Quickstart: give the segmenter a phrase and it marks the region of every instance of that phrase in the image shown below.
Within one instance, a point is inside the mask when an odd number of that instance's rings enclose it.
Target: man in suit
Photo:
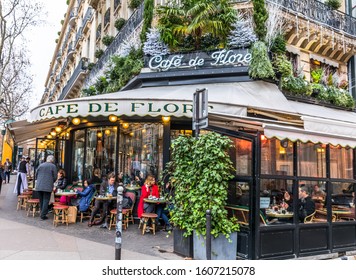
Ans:
[[[47,216],[48,212],[48,207],[52,191],[54,191],[54,183],[57,178],[57,169],[54,163],[54,155],[49,155],[44,163],[40,164],[36,171],[36,180],[35,187],[39,197],[41,213],[40,214],[41,220],[45,220],[49,218]]]
[[[103,224],[101,226],[102,228],[106,228],[108,227],[107,222],[106,220],[109,208],[113,207],[115,205],[116,201],[117,200],[102,200],[96,199],[95,204],[93,211],[92,211],[90,220],[88,224],[88,226]],[[107,180],[105,181],[101,184],[99,193],[100,195],[108,197],[108,196],[115,197],[117,196],[117,190],[118,184],[119,183],[115,182],[115,177],[116,177],[114,173],[111,173],[107,175]],[[94,223],[94,219],[96,214],[100,211],[101,207],[103,209],[102,214],[99,220]]]

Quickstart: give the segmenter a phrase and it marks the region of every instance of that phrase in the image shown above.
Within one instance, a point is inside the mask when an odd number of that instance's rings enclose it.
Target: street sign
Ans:
[[[205,88],[201,89],[197,89],[193,95],[193,110],[192,125],[192,129],[195,130],[196,136],[198,137],[200,129],[202,129],[208,127],[208,90]]]

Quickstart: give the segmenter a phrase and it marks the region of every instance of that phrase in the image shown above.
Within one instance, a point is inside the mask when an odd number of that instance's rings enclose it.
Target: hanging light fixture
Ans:
[[[47,137],[48,139],[52,139],[54,137],[50,134],[48,134]]]
[[[97,134],[98,139],[99,138],[102,138],[103,135],[101,131],[100,130]]]
[[[50,136],[51,134],[54,138],[57,134],[57,133],[55,129],[53,129],[55,128],[51,129]]]
[[[109,115],[109,121],[112,122],[116,122],[118,119],[119,118],[115,115]]]
[[[129,124],[127,123],[123,123],[122,125],[124,129],[125,129],[129,128]]]
[[[73,117],[72,122],[74,125],[79,125],[81,122],[80,118],[74,118]]]
[[[162,116],[162,120],[165,124],[166,123],[170,121],[170,116]]]
[[[110,129],[107,129],[103,132],[107,135],[110,135],[111,132]]]

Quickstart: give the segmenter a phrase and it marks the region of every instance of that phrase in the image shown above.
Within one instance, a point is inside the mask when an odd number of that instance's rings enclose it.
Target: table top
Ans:
[[[279,213],[274,211],[272,212],[266,212],[266,216],[274,218],[292,218],[294,214],[293,212]]]
[[[167,201],[167,200],[163,198],[155,199],[150,199],[146,198],[145,197],[144,202],[149,203],[156,203],[154,204],[166,203]]]
[[[103,196],[98,196],[94,198],[97,200],[115,200],[118,198],[115,196],[109,197],[105,196],[101,197]]]
[[[126,188],[126,190],[135,190],[133,191],[138,190],[142,189],[141,188],[140,186],[135,186],[131,187],[129,184]]]
[[[73,196],[78,194],[75,192],[59,192],[61,193],[56,192],[55,195],[56,196]]]

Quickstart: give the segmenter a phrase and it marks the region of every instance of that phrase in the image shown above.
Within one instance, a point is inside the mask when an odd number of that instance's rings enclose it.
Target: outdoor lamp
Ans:
[[[74,125],[79,125],[81,122],[82,121],[78,118],[74,118],[73,117],[72,122]]]
[[[55,128],[51,129],[50,135],[55,136],[57,135],[57,133],[55,129],[53,129]]]
[[[129,128],[129,124],[127,123],[123,123],[122,125],[124,129],[125,129]]]
[[[48,139],[52,139],[54,137],[50,134],[48,134],[47,137]]]
[[[99,131],[97,134],[97,137],[100,138],[103,136],[102,132]]]
[[[163,123],[164,122],[166,123],[170,121],[170,116],[162,116]]]
[[[56,126],[55,129],[56,132],[59,133],[63,130],[62,129],[60,126]]]
[[[106,129],[104,133],[107,135],[110,135],[111,132],[110,129]]]
[[[112,122],[116,122],[118,119],[119,118],[115,115],[110,115],[109,117],[109,121]]]

